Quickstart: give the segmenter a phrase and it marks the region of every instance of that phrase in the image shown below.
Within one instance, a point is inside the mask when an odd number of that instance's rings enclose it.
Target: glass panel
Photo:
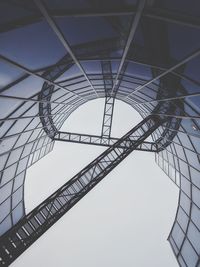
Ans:
[[[8,229],[10,229],[12,225],[11,222],[11,216],[9,216],[1,223],[0,224],[0,232],[1,234],[5,233]]]
[[[10,197],[9,199],[8,199],[0,205],[0,222],[10,213],[11,201]]]
[[[180,225],[184,232],[185,230],[186,232],[186,230],[188,223],[189,218],[188,217],[184,211],[180,208],[179,207],[178,215],[177,219]]]
[[[191,175],[192,179],[192,181],[196,186],[200,188],[200,172],[192,168],[190,168]]]
[[[180,140],[184,146],[192,150],[193,150],[193,147],[189,138],[186,134],[182,133],[181,134],[179,131],[178,136],[180,139]]]
[[[10,30],[14,27],[13,22],[14,21],[24,20],[27,16],[33,16],[34,14],[36,15],[34,4],[30,2],[28,3],[28,7],[24,7],[19,4],[17,6],[17,2],[15,5],[12,1],[0,1],[0,12],[1,22],[3,30]],[[10,28],[9,26],[10,24]],[[16,26],[18,26],[17,24]]]
[[[197,97],[191,97],[187,99],[188,104],[196,111],[193,111],[194,115],[194,116],[198,116],[200,112],[200,105],[199,107],[200,100],[200,96],[195,96]],[[195,129],[194,127],[194,130],[198,131],[198,128]],[[191,111],[190,115],[193,115]],[[200,89],[199,90],[200,92]]]
[[[0,171],[3,169],[8,157],[8,154],[4,155],[3,154],[0,158]]]
[[[17,170],[17,174],[23,171],[26,167],[28,159],[28,157],[25,158],[19,161],[18,167]]]
[[[182,253],[181,253],[187,265],[191,267],[195,267],[196,263],[198,259],[198,257],[196,253],[190,244],[186,239],[185,241],[182,248]]]
[[[193,82],[186,80],[183,79],[181,82],[181,84],[183,87],[185,92],[190,94],[193,93],[199,93],[200,91],[199,85],[193,83]]]
[[[3,89],[5,86],[11,83],[24,74],[20,69],[13,66],[12,66],[0,61],[0,68],[1,72],[0,73],[0,89]],[[1,93],[2,90],[0,90]]]
[[[30,154],[33,146],[33,143],[31,143],[26,145],[25,144],[24,149],[22,155],[22,157],[24,157]]]
[[[190,207],[191,201],[181,190],[180,197],[180,204],[183,209],[184,209],[187,214],[191,213],[190,212]]]
[[[75,64],[71,66],[60,76],[58,76],[60,77],[56,79],[55,82],[59,82],[59,83],[63,81],[67,81],[67,79],[78,76],[82,76],[83,74],[78,67]],[[84,78],[83,78],[84,80],[86,79]],[[67,91],[66,92],[67,94]]]
[[[181,189],[190,197],[191,194],[190,183],[185,177],[181,176]]]
[[[105,17],[87,17],[83,18],[75,17],[77,18],[69,17],[57,18],[56,21],[66,38],[70,45],[74,46],[75,45],[86,43],[90,43],[98,40],[102,40],[114,38],[119,38],[119,32],[126,27],[126,29],[129,29],[130,17],[128,16],[117,17],[117,22],[112,20],[111,16],[109,20]],[[100,48],[101,50],[103,47],[103,42]],[[75,54],[79,53],[74,50]],[[89,51],[91,53],[91,47]],[[77,31],[79,34],[77,35]]]
[[[15,164],[9,167],[4,170],[2,178],[2,182],[0,183],[4,184],[14,178],[17,166],[17,164]]]
[[[192,207],[192,212],[191,216],[192,220],[198,229],[200,230],[200,218],[199,220],[200,216],[200,209],[194,205]]]
[[[1,126],[0,138],[3,138],[10,127],[12,126],[13,122],[14,121],[4,121]]]
[[[186,32],[186,28],[176,24],[168,23],[167,24],[169,40],[169,44],[171,57],[177,60],[181,60],[185,58],[191,53],[198,49],[200,45],[200,39],[199,30],[198,30],[194,28],[188,27]],[[186,37],[187,34],[187,39]]]
[[[132,75],[130,76],[141,78],[143,81],[152,79],[152,73],[151,68],[146,66],[134,63],[129,63],[127,68],[125,74]]]
[[[15,177],[14,182],[14,188],[13,189],[14,191],[22,185],[24,181],[25,175],[25,171],[21,173]]]
[[[199,169],[200,165],[200,163],[198,159],[197,154],[189,150],[186,150],[185,148],[185,150],[189,164],[193,166],[194,168]],[[190,169],[192,169],[191,167]]]
[[[0,96],[0,119],[2,119],[6,117],[22,103],[22,101],[20,100],[13,99],[9,99],[1,98]]]
[[[23,203],[21,202],[12,212],[13,223],[15,224],[21,219],[24,214]]]
[[[189,224],[188,233],[188,238],[194,247],[197,253],[199,254],[200,252],[200,233],[198,229],[197,229],[193,223],[191,223]]]
[[[196,82],[200,82],[200,79],[198,69],[200,69],[200,57],[197,57],[187,63],[186,66],[184,74],[185,74],[191,78],[192,79],[198,81]]]
[[[181,245],[184,238],[184,234],[180,227],[176,222],[173,228],[172,235],[172,236],[178,248],[180,248]]]
[[[178,262],[179,262],[181,267],[187,267],[181,255],[178,257]]]
[[[33,69],[37,69],[45,67],[53,64],[63,56],[66,54],[66,51],[49,26],[46,21],[35,23],[30,25],[18,28],[11,32],[1,33],[0,38],[1,45],[0,50],[0,54],[1,54],[23,65],[28,68]],[[20,42],[16,42],[16,40],[20,40]]]
[[[191,6],[191,2],[190,2],[183,0],[161,0],[156,2],[155,3],[155,7],[162,8],[162,9],[166,9],[170,12],[176,12],[193,16],[199,15],[198,5],[199,1],[197,0],[193,0],[193,4]]]
[[[88,62],[83,61],[82,63],[81,61],[81,64],[84,69],[86,73],[101,73],[102,71],[102,70],[101,66],[100,61],[96,61]]]
[[[171,236],[169,239],[169,241],[170,243],[173,248],[173,249],[176,255],[177,253],[178,255],[178,251],[179,251],[175,243],[172,238]]]
[[[32,133],[30,132],[24,132],[26,133],[22,133],[17,141],[15,145],[15,148],[21,145],[23,145],[28,141],[30,136],[31,136]]]
[[[12,204],[14,208],[23,198],[23,187],[20,187],[17,191],[13,193],[12,198]]]
[[[18,161],[21,155],[22,149],[24,148],[20,148],[13,150],[10,154],[8,161],[7,166],[12,164]]]
[[[2,187],[1,190],[0,199],[0,203],[1,203],[7,198],[10,196],[12,189],[13,182],[12,181]]]
[[[28,102],[24,102],[10,117],[12,118],[13,117],[22,116],[20,115],[26,116],[30,115],[31,116],[38,114],[38,103]],[[36,99],[35,97],[34,99]]]
[[[186,160],[185,153],[184,154],[184,149],[179,145],[175,145],[177,154],[180,159]],[[181,163],[183,164],[182,160]],[[185,169],[188,167],[184,168]],[[183,171],[182,173],[184,173]]]
[[[189,168],[187,163],[186,163],[181,160],[179,160],[180,168],[181,173],[182,173],[185,177],[190,178],[189,172]]]
[[[200,209],[200,190],[198,189],[194,186],[192,186],[192,194],[193,200]]]
[[[5,95],[21,97],[27,98],[31,97],[40,91],[41,91],[42,86],[44,81],[43,80],[32,76],[20,82],[14,86],[13,86],[9,89],[8,89],[3,93],[1,94]]]

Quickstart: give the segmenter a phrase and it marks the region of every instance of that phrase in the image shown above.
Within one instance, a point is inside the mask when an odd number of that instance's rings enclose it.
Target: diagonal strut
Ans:
[[[148,116],[113,145],[105,151],[70,180],[33,210],[19,221],[16,225],[5,233],[0,240],[1,244],[0,251],[0,266],[7,266],[13,262],[18,257],[57,221],[82,198],[95,186],[122,161],[133,151],[164,122],[157,116]],[[142,135],[138,134],[140,132],[144,133]]]

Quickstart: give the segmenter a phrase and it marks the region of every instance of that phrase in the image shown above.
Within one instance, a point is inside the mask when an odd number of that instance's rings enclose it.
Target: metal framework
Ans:
[[[147,137],[161,125],[162,121],[161,119],[157,117],[149,116],[141,122],[109,148],[83,169],[76,175],[59,189],[55,192],[27,215],[23,219],[4,235],[1,237],[0,258],[0,266],[6,266],[11,263],[20,255],[58,220],[96,185],[113,169],[124,159],[141,144],[142,144]],[[144,133],[141,136],[136,133],[140,130]],[[146,124],[149,124],[149,130],[146,129]]]
[[[64,9],[60,10],[59,9],[51,11],[51,16],[56,18],[63,17],[91,17],[104,16],[102,17],[111,16],[134,15],[136,12],[136,7],[124,7],[118,8],[113,6],[112,8],[108,8],[98,7],[92,9],[84,10],[83,11],[79,9],[75,10]],[[163,9],[146,8],[145,12],[141,15],[144,17],[155,19],[159,21],[163,21],[186,26],[194,28],[200,28],[200,21],[197,16],[193,16],[177,13],[179,12],[171,12],[167,10]],[[10,22],[4,23],[0,28],[0,32],[4,32],[18,28],[24,26],[35,23],[42,20],[42,16],[39,14],[31,17],[29,16],[22,19],[17,19]]]
[[[200,151],[199,147],[200,133],[200,82],[199,78],[200,60],[200,3],[194,0],[170,1],[166,0],[158,1],[121,1],[110,0],[92,1],[78,1],[74,0],[72,5],[66,1],[50,1],[1,0],[0,5],[1,14],[0,23],[0,73],[1,79],[0,92],[0,233],[3,237],[0,248],[2,255],[0,264],[8,265],[63,214],[70,208],[114,167],[133,150],[139,150],[155,152],[156,162],[161,168],[180,189],[180,195],[176,217],[168,239],[180,266],[185,267],[200,267],[200,226],[199,222],[200,212]],[[72,142],[109,147],[107,151],[90,164],[69,182],[28,215],[25,215],[24,202],[24,181],[27,169],[51,151],[56,141]],[[92,135],[62,131],[61,127],[72,112],[85,103],[96,98],[105,98],[105,107],[102,124],[102,132]],[[111,132],[115,99],[130,105],[144,118],[150,115],[162,121],[162,125],[158,126],[151,134],[152,142],[142,139],[154,128],[148,120],[135,132],[121,139],[113,138]]]
[[[103,118],[101,134],[101,142],[104,144],[109,144],[110,134],[111,136],[111,131],[113,116],[114,109],[115,97],[112,97],[111,92],[112,92],[113,84],[112,70],[111,63],[110,61],[102,61],[101,63],[103,79],[104,83],[105,93],[105,101]]]
[[[91,135],[85,134],[75,133],[58,131],[55,135],[53,139],[55,141],[71,142],[73,143],[86,144],[102,146],[109,147],[119,140],[119,138],[109,137],[109,138],[95,135]],[[163,148],[158,144],[160,143],[152,142],[145,141],[139,145],[135,150],[151,152],[156,152],[161,151],[159,150]],[[125,146],[123,145],[128,145],[128,142],[127,142],[121,145]]]
[[[52,29],[58,37],[61,42],[66,50],[68,52],[75,63],[81,71],[94,92],[98,98],[98,94],[93,86],[84,69],[75,55],[66,39],[65,38],[62,32],[59,28],[55,21],[53,19],[48,12],[42,1],[38,0],[34,0],[35,3],[49,24]]]

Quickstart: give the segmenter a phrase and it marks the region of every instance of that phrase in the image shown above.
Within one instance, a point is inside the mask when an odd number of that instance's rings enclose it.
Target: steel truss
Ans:
[[[145,0],[141,0],[138,5],[136,14],[132,22],[125,46],[124,48],[122,57],[118,68],[117,73],[113,82],[111,61],[105,61],[101,62],[102,66],[102,71],[106,95],[104,111],[102,130],[101,137],[102,135],[102,142],[104,143],[109,142],[110,134],[111,136],[111,131],[113,116],[115,100],[116,94],[118,90],[119,86],[119,78],[120,74],[124,75],[126,68],[127,64],[125,64],[125,60],[129,50],[130,46],[135,34],[137,27],[139,23],[142,12],[145,5]],[[124,38],[126,35],[124,29],[122,30]]]
[[[51,97],[53,93],[57,90],[55,86],[50,86],[53,85],[46,82],[44,82],[42,89],[38,97],[39,105],[39,111],[40,117],[45,119],[41,119],[41,122],[47,135],[51,138],[54,136],[57,131],[54,126],[51,111]],[[97,55],[107,55],[111,52],[113,48],[118,50],[119,45],[116,39],[112,38],[113,39],[103,40],[99,46],[99,42],[91,42],[84,44],[78,45],[74,47],[75,53],[80,57],[86,54],[91,57],[95,57]],[[48,69],[42,76],[46,78],[51,81],[55,81],[59,77],[66,71],[74,65],[74,63],[69,55],[67,54],[53,66]],[[84,76],[82,76],[83,80],[84,82]],[[58,84],[61,85],[62,81]],[[109,73],[112,75],[112,72]],[[45,114],[46,118],[44,118]]]
[[[53,140],[55,141],[59,141],[75,143],[84,144],[94,145],[110,147],[111,146],[119,140],[119,138],[109,137],[107,141],[106,138],[107,137],[102,137],[102,136],[85,134],[75,133],[58,131],[56,135],[54,136]],[[159,143],[159,145],[155,142],[156,143],[152,142],[145,141],[139,145],[135,150],[151,152],[156,152],[160,151],[161,147]],[[120,147],[124,148],[125,145],[129,146],[129,143],[127,142],[125,143],[123,143]],[[103,141],[101,140],[104,139]]]
[[[110,147],[82,170],[70,180],[33,210],[19,221],[16,225],[5,233],[0,240],[1,244],[0,251],[0,266],[7,266],[15,260],[19,256],[30,246],[71,208],[95,186],[124,159],[133,151],[144,142],[144,140],[156,130],[164,121],[157,116],[148,116],[136,126]],[[140,136],[141,131],[143,134]]]
[[[111,96],[111,92],[113,87],[113,82],[112,69],[111,62],[109,61],[102,61],[101,64],[102,68],[102,72],[104,84],[105,92],[105,101],[103,118],[101,134],[101,143],[104,144],[110,144],[110,139],[112,123],[114,108],[115,98]]]
[[[105,101],[103,119],[101,135],[101,143],[107,145],[112,144],[110,136],[111,135],[111,131],[113,118],[114,108],[116,95],[121,83],[122,79],[119,80],[115,87],[114,87],[112,70],[111,61],[101,61],[103,79],[104,83],[105,93]],[[122,67],[120,76],[124,75],[128,64],[129,63],[125,62]],[[113,87],[114,88],[114,92],[113,89]]]

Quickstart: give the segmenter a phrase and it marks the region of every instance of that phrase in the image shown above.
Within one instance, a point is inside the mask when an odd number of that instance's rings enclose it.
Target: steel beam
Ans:
[[[55,223],[70,209],[80,200],[110,172],[145,140],[150,135],[163,123],[158,117],[150,116],[146,118],[120,139],[112,146],[110,147],[65,184],[23,218],[12,228],[3,235],[0,240],[1,244],[0,251],[0,266],[7,266],[13,262],[18,257]],[[144,133],[140,136],[136,136],[138,131]],[[149,124],[149,128],[147,131],[145,125]],[[129,144],[123,146],[124,144]]]
[[[102,61],[101,63],[103,79],[105,92],[105,99],[104,110],[102,126],[101,135],[101,142],[107,144],[109,144],[109,140],[111,133],[111,129],[112,125],[114,108],[115,98],[111,96],[111,93],[113,85],[112,66],[110,61]]]
[[[118,8],[113,6],[112,9],[106,8],[94,8],[86,10],[82,10],[78,9],[79,10],[60,9],[50,10],[50,15],[55,18],[70,17],[103,17],[133,15],[136,13],[136,7],[129,6],[131,7],[124,7]],[[176,12],[169,11],[164,9],[150,8],[146,7],[141,17],[145,17],[158,20],[185,26],[200,29],[200,18],[181,14]],[[44,18],[40,15],[32,15],[34,16],[29,16],[21,18],[16,19],[12,21],[7,22],[0,25],[0,32],[4,32],[8,31],[29,25],[35,23],[39,22]]]
[[[137,92],[141,90],[147,86],[151,84],[159,79],[163,77],[169,73],[173,71],[181,66],[185,64],[191,60],[195,58],[200,55],[200,49],[199,49],[195,51],[189,55],[184,59],[179,62],[170,68],[158,75],[154,78],[142,85],[137,87],[133,92],[129,94],[125,97],[123,98],[124,100],[128,98],[132,95],[133,95]]]
[[[109,144],[110,140],[111,131],[112,127],[113,116],[114,108],[115,98],[112,97],[107,95],[105,98],[104,110],[103,119],[101,135],[101,142],[107,144]]]
[[[50,26],[66,50],[70,55],[73,60],[81,71],[95,93],[98,98],[98,94],[95,89],[88,77],[85,71],[77,58],[71,48],[64,35],[56,23],[50,15],[43,3],[39,0],[34,0],[35,3],[39,9]]]
[[[47,100],[47,102],[39,102],[39,115],[43,126],[45,131],[50,138],[54,138],[53,137],[56,132],[56,128],[53,124],[53,121],[51,113],[51,95],[56,91],[52,85],[45,82],[39,95],[39,100]],[[82,55],[86,53],[92,56],[98,54],[98,55],[102,53],[109,54],[111,47],[113,48],[113,41],[117,39],[113,38],[109,39],[99,47],[99,43],[95,42],[90,42],[86,44],[80,45],[75,46],[75,51],[78,56]],[[61,75],[62,75],[64,71],[72,66],[73,63],[69,54],[67,54],[53,66],[46,72],[42,75],[53,81]],[[105,79],[105,83],[112,82],[111,75],[112,77],[112,72],[111,65],[110,61],[103,64],[102,68],[102,72],[106,75]],[[105,130],[102,131],[107,133],[108,125],[109,123],[107,119],[105,121]],[[60,85],[67,81],[59,82],[59,86]],[[84,88],[79,86],[78,91]],[[108,91],[108,87],[106,90],[106,96]],[[109,110],[106,118],[108,117]],[[116,47],[115,43],[114,47]],[[108,76],[109,74],[109,80]]]
[[[123,53],[117,73],[113,86],[111,94],[113,94],[113,93],[118,82],[118,79],[122,69],[127,55],[131,44],[133,39],[138,25],[142,14],[142,12],[144,8],[146,0],[140,0],[138,6],[135,16],[132,23],[128,37]]]
[[[82,134],[78,133],[66,132],[58,131],[54,137],[53,140],[56,141],[71,142],[72,143],[85,144],[101,146],[108,147],[112,146],[115,143],[119,140],[119,138],[111,137],[104,137],[96,135]],[[158,144],[153,142],[144,141],[144,142],[137,147],[136,150],[151,152],[158,152]],[[123,149],[124,147],[124,145],[128,145],[128,143],[124,143],[122,146]],[[103,138],[103,142],[102,140]]]

